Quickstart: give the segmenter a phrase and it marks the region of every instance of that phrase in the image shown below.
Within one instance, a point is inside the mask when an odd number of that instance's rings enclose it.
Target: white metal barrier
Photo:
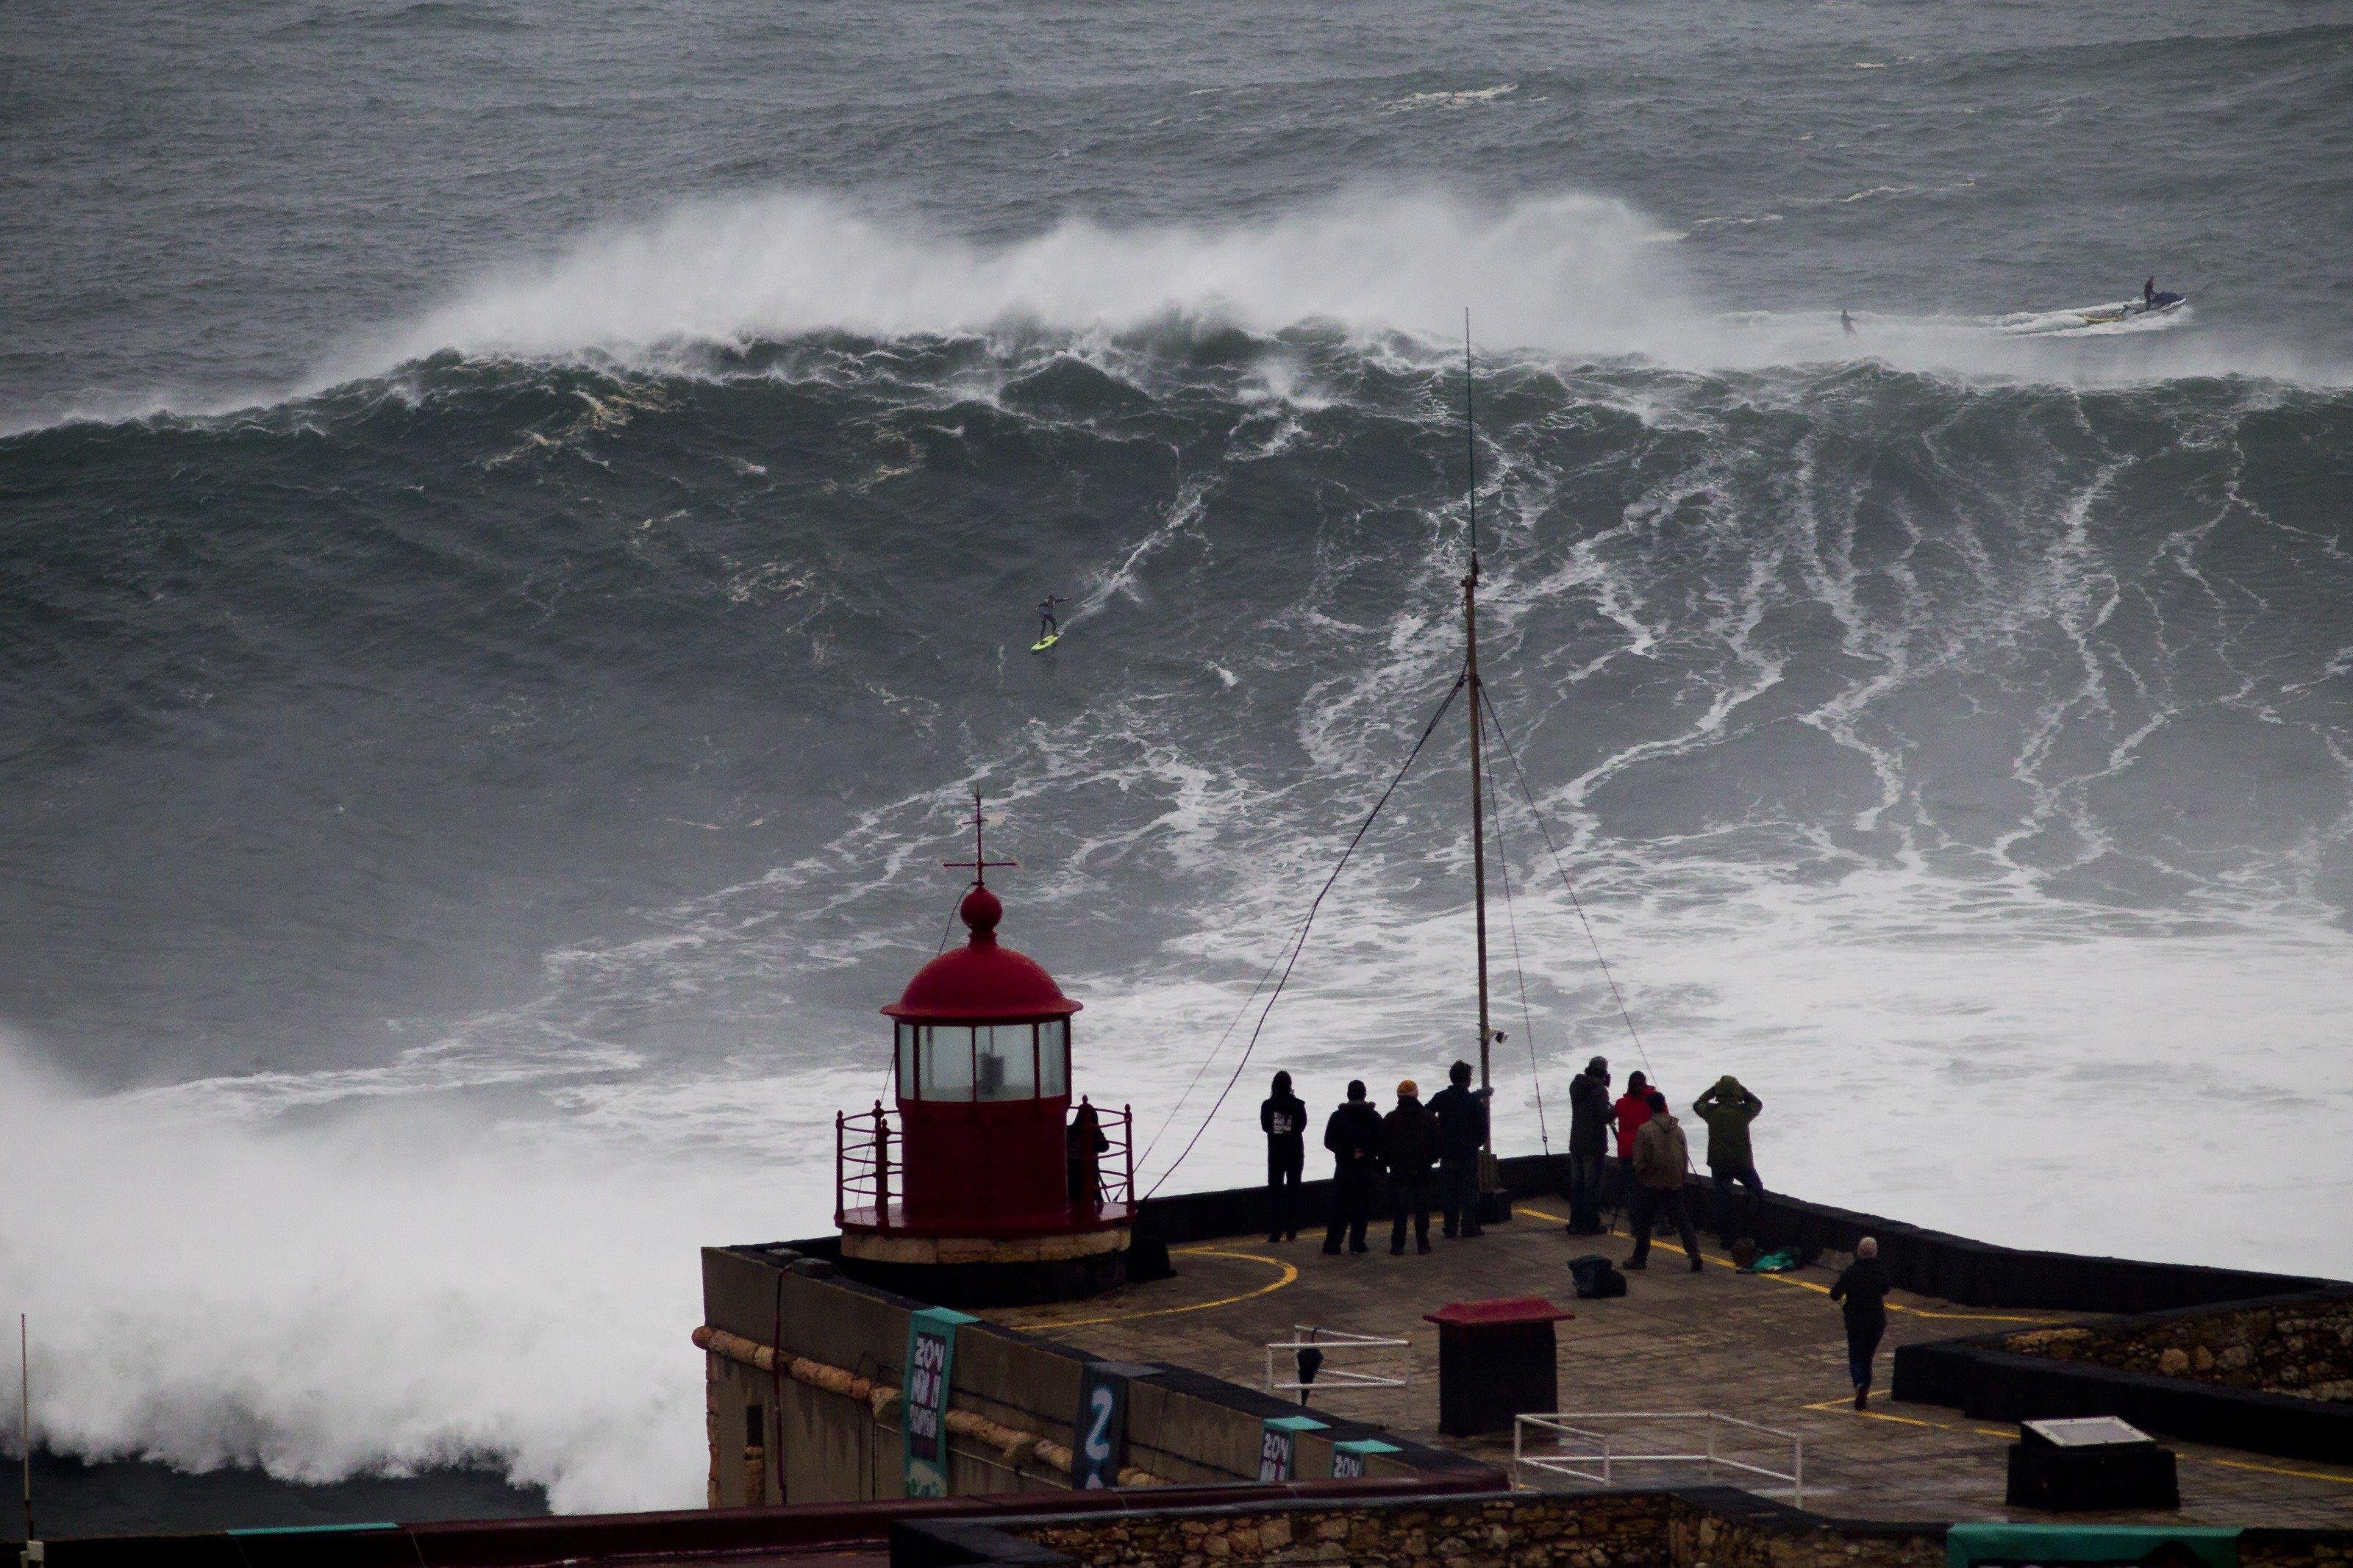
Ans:
[[[1803,1507],[1804,1483],[1803,1441],[1795,1435],[1711,1411],[1641,1412],[1641,1410],[1519,1415],[1514,1419],[1514,1476],[1555,1477],[1607,1487],[1619,1484],[1620,1468],[1643,1466],[1700,1465],[1710,1479],[1722,1471],[1788,1484],[1792,1506]],[[1701,1429],[1695,1436],[1651,1436],[1618,1429],[1627,1426]],[[1786,1470],[1760,1461],[1758,1438],[1767,1439],[1778,1464],[1780,1444],[1788,1444]],[[1680,1448],[1677,1442],[1700,1444],[1696,1448]]]
[[[1300,1394],[1316,1390],[1333,1391],[1365,1388],[1401,1388],[1409,1385],[1410,1340],[1365,1335],[1306,1325],[1295,1325],[1293,1340],[1267,1344],[1267,1387],[1271,1392]],[[1297,1376],[1298,1352],[1312,1348],[1322,1354],[1322,1363],[1312,1383]],[[1277,1352],[1289,1352],[1292,1374],[1286,1378],[1277,1365]],[[1335,1356],[1352,1357],[1352,1364],[1337,1364]]]

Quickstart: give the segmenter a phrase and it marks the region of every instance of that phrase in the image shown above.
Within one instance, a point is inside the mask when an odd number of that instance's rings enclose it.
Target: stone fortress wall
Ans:
[[[2353,1404],[2353,1292],[2288,1300],[2271,1305],[2217,1309],[2156,1319],[2055,1328],[2008,1335],[2000,1347],[2013,1353],[2319,1401]]]

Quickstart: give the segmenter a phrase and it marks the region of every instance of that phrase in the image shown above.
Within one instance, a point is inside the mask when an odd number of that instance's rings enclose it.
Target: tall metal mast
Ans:
[[[1485,885],[1482,716],[1482,696],[1479,671],[1475,596],[1480,573],[1477,543],[1475,422],[1470,316],[1465,310],[1466,489],[1469,522],[1469,568],[1461,581],[1465,624],[1470,739],[1479,1016],[1479,1068],[1482,1090],[1491,1089],[1491,1049],[1493,1037],[1491,1024]],[[1492,1159],[1492,1118],[1484,1161]]]
[[[37,1539],[34,1512],[31,1474],[33,1432],[29,1414],[29,1365],[27,1316],[20,1312],[20,1418],[23,1450],[23,1503],[25,1524],[25,1545],[21,1557],[26,1565],[43,1561],[44,1548]]]

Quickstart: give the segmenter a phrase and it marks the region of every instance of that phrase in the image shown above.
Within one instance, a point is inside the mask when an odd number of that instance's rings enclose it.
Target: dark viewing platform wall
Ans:
[[[2006,1334],[1899,1346],[1894,1354],[1894,1397],[1957,1407],[1971,1417],[2006,1421],[2113,1415],[2154,1433],[2262,1454],[2353,1464],[2353,1405],[2198,1381],[2193,1377],[2131,1371],[2010,1350]],[[2098,1333],[2123,1332],[2210,1316],[2212,1309],[2204,1306],[2094,1321],[2079,1325]],[[2353,1292],[2340,1288],[2249,1299],[2228,1303],[2235,1310],[2293,1309],[2341,1299]]]
[[[2325,1279],[2013,1248],[1967,1238],[1880,1216],[1772,1194],[1751,1203],[1759,1246],[1793,1248],[1808,1260],[1824,1250],[1849,1251],[1863,1235],[1878,1238],[1882,1258],[1899,1288],[1965,1306],[2125,1313],[2203,1306],[2324,1289],[2338,1283]],[[1148,1198],[1139,1214],[1138,1233],[1173,1244],[1264,1233],[1271,1217],[1262,1186]],[[1515,1199],[1559,1196],[1565,1192],[1567,1159],[1536,1155],[1499,1160],[1503,1185]],[[1301,1188],[1301,1227],[1323,1225],[1331,1182],[1305,1182]],[[1694,1176],[1685,1187],[1696,1215],[1706,1215],[1711,1194],[1708,1182]]]

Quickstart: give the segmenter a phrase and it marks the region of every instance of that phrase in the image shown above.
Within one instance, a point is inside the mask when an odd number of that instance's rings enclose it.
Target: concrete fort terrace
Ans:
[[[1510,1434],[1455,1437],[1439,1432],[1437,1331],[1424,1316],[1451,1302],[1541,1295],[1577,1314],[1557,1326],[1558,1409],[1573,1413],[1713,1411],[1802,1441],[1805,1512],[1852,1522],[2047,1518],[2004,1506],[2006,1463],[2020,1417],[2115,1411],[2135,1416],[2178,1454],[2182,1507],[2159,1514],[2089,1516],[2098,1520],[2329,1531],[2353,1524],[2353,1447],[2345,1447],[2344,1405],[2297,1400],[2296,1411],[2341,1425],[2277,1444],[2257,1408],[2250,1438],[2207,1440],[2196,1400],[2279,1398],[2183,1385],[2062,1387],[2062,1405],[2040,1384],[2014,1395],[1950,1355],[2052,1326],[2097,1324],[2116,1313],[2233,1314],[2232,1303],[2341,1292],[2327,1281],[2009,1249],[1775,1195],[1755,1209],[1757,1235],[1810,1260],[1788,1274],[1743,1274],[1715,1255],[1694,1274],[1678,1247],[1662,1240],[1623,1299],[1578,1300],[1566,1263],[1584,1252],[1624,1258],[1627,1238],[1567,1237],[1549,1161],[1510,1158],[1499,1165],[1514,1198],[1511,1219],[1424,1255],[1325,1256],[1318,1246],[1324,1183],[1307,1184],[1300,1240],[1270,1245],[1259,1189],[1151,1200],[1140,1207],[1138,1237],[1167,1246],[1173,1271],[1076,1301],[977,1309],[960,1334],[951,1403],[951,1496],[1068,1493],[1082,1370],[1092,1361],[1133,1369],[1123,1487],[1144,1507],[1157,1489],[1251,1486],[1267,1419],[1305,1414],[1327,1427],[1298,1436],[1294,1478],[1331,1477],[1334,1444],[1388,1444],[1362,1462],[1368,1480],[1450,1490],[1576,1488],[1577,1482],[1514,1466]],[[866,1501],[902,1496],[897,1388],[913,1300],[848,1277],[857,1267],[821,1238],[789,1245],[705,1250],[705,1321],[713,1505]],[[1894,1352],[1897,1394],[1852,1410],[1839,1314],[1827,1288],[1860,1235],[1876,1235],[1897,1284],[1882,1373]],[[1341,1386],[1331,1374],[1356,1360],[1335,1351],[1303,1412],[1293,1392],[1269,1390],[1269,1347],[1305,1327],[1408,1342],[1385,1371],[1403,1371],[1403,1386]],[[1618,1467],[1616,1488],[1736,1486],[1781,1506],[1797,1500],[1788,1482],[1693,1465]],[[1722,1452],[1788,1471],[1787,1440],[1732,1433]]]
[[[1675,1243],[1655,1240],[1649,1270],[1630,1275],[1625,1298],[1577,1300],[1565,1261],[1592,1250],[1623,1260],[1627,1237],[1565,1236],[1566,1204],[1521,1201],[1514,1218],[1472,1239],[1436,1242],[1432,1255],[1389,1257],[1377,1235],[1370,1256],[1324,1256],[1314,1236],[1276,1246],[1254,1236],[1186,1243],[1173,1251],[1178,1277],[1062,1307],[987,1310],[987,1319],[1115,1360],[1176,1362],[1245,1384],[1266,1386],[1267,1344],[1292,1340],[1303,1326],[1406,1341],[1404,1387],[1320,1385],[1310,1393],[1311,1415],[1350,1417],[1512,1469],[1511,1436],[1454,1439],[1438,1434],[1437,1332],[1423,1315],[1449,1302],[1536,1293],[1577,1314],[1558,1326],[1559,1408],[1575,1412],[1711,1410],[1792,1435],[1804,1442],[1805,1507],[1849,1517],[1902,1520],[2002,1518],[2006,1453],[2018,1430],[1944,1407],[1885,1398],[1888,1351],[1905,1344],[2077,1321],[2080,1312],[1972,1308],[1908,1290],[1893,1294],[1879,1388],[1866,1411],[1852,1409],[1840,1314],[1826,1291],[1847,1256],[1833,1252],[1790,1274],[1741,1274],[1719,1253],[1694,1275]],[[2353,1468],[2168,1440],[2180,1458],[2181,1522],[2342,1524],[2353,1520]],[[1619,1470],[1620,1485],[1696,1480],[1691,1467],[1631,1467]],[[1750,1489],[1788,1501],[1790,1487],[1768,1482]],[[1279,1375],[1295,1378],[1289,1354],[1277,1354]],[[1788,1445],[1772,1463],[1787,1469]]]

